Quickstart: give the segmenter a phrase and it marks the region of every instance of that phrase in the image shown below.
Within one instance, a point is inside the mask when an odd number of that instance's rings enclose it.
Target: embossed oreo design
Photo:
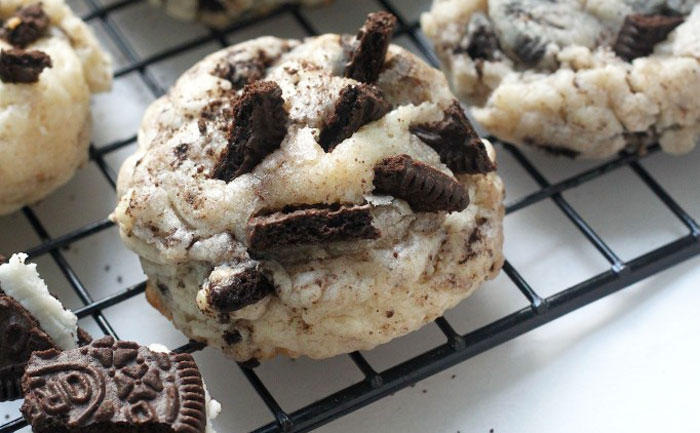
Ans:
[[[469,193],[457,180],[426,164],[413,160],[409,155],[396,155],[384,159],[374,166],[375,176],[374,180],[375,194],[387,194],[405,200],[415,212],[436,212],[440,211],[459,212],[465,209],[469,203]]]
[[[21,379],[27,362],[34,351],[42,351],[51,349],[56,347],[52,339],[39,328],[39,324],[34,317],[12,298],[0,294],[0,401],[16,400],[22,396],[21,387]]]
[[[36,433],[78,430],[82,433],[103,432],[118,427],[129,427],[143,431],[183,433],[203,433],[206,425],[205,399],[201,376],[191,356],[187,354],[157,353],[135,343],[122,341],[115,342],[111,337],[105,337],[82,348],[64,352],[53,350],[35,353],[31,358],[22,382],[25,399],[22,412]]]

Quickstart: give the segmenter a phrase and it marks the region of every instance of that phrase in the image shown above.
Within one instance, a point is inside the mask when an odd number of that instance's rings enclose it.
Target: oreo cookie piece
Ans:
[[[5,22],[0,32],[0,36],[16,47],[23,48],[42,37],[46,32],[49,26],[50,22],[49,18],[44,11],[41,3],[26,6],[20,9],[10,18]]]
[[[630,61],[639,57],[644,57],[652,53],[656,44],[666,39],[673,30],[684,22],[684,17],[680,16],[669,16],[654,14],[647,15],[641,14],[633,14],[626,16],[623,24],[617,36],[614,46],[614,52],[623,59]]]
[[[326,152],[330,152],[340,143],[349,137],[366,124],[379,119],[391,110],[391,104],[386,101],[380,89],[374,86],[365,84],[349,85],[341,90],[339,98],[335,105],[334,112],[324,123],[319,136],[319,143]]]
[[[469,195],[467,190],[455,179],[423,163],[413,160],[409,155],[399,155],[386,158],[374,166],[374,185],[376,194],[385,194],[405,200],[415,212],[436,212],[441,211],[452,212],[465,210],[469,203]]]
[[[387,12],[383,11],[369,14],[364,25],[360,30],[356,38],[357,43],[350,56],[350,60],[345,69],[344,75],[349,78],[359,81],[369,83],[376,81],[378,77],[385,60],[386,54],[394,32],[397,20],[395,16]]]
[[[36,353],[31,357],[22,381],[25,398],[21,411],[35,433],[77,432],[84,433],[129,432],[188,433],[204,433],[207,422],[205,391],[200,373],[191,355],[155,352],[134,342],[116,341],[110,337],[104,337],[83,348],[62,352],[52,350]]]
[[[234,266],[225,265],[219,266],[211,272],[197,298],[198,306],[204,313],[215,316],[225,313],[235,312],[245,307],[256,303],[275,291],[275,287],[269,279],[261,272],[257,263]]]
[[[362,239],[377,239],[381,232],[372,225],[372,218],[369,205],[363,205],[319,204],[317,205],[285,208],[281,211],[251,218],[246,229],[246,237],[248,248],[253,251],[262,251],[277,247],[292,245],[310,245],[328,242],[357,240]]]
[[[12,298],[6,295],[0,289],[0,401],[6,401],[18,399],[22,397],[21,379],[32,352],[53,349],[57,349],[56,343],[42,330],[38,322],[25,308]]]
[[[440,156],[441,161],[457,174],[484,174],[495,170],[496,166],[490,158],[482,141],[474,129],[458,102],[454,101],[445,111],[443,119],[437,122],[423,124],[411,125],[409,130],[426,144],[434,149]]]
[[[11,49],[0,51],[0,80],[6,83],[32,83],[37,82],[40,74],[47,67],[52,67],[52,62],[50,57],[46,54],[40,51],[34,50]]]
[[[281,88],[275,82],[265,81],[257,81],[243,88],[243,94],[233,103],[233,123],[228,134],[228,145],[221,154],[214,170],[213,177],[228,182],[241,175],[249,172],[267,156],[279,147],[287,132],[288,113],[284,107],[284,101]]]

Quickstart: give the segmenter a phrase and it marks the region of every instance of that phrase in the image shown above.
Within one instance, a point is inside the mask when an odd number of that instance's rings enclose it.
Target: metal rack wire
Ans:
[[[436,323],[446,339],[430,350],[383,371],[376,371],[363,355],[357,352],[348,355],[363,376],[363,380],[290,413],[283,409],[250,364],[240,365],[242,372],[275,418],[252,433],[293,432],[307,432],[470,358],[687,259],[700,254],[700,226],[639,163],[641,159],[658,152],[660,146],[652,145],[642,153],[624,153],[612,160],[553,184],[516,147],[493,139],[497,146],[510,153],[538,185],[538,190],[510,204],[505,211],[509,214],[550,199],[556,206],[610,264],[607,270],[573,286],[547,297],[540,296],[507,260],[503,270],[530,304],[468,334],[459,334],[445,318],[436,319]],[[629,167],[688,230],[687,234],[671,242],[626,261],[621,259],[561,195],[565,192],[624,167]],[[140,57],[110,18],[110,13],[138,4],[144,0],[122,0],[103,6],[96,0],[85,0],[92,10],[82,17],[87,21],[98,20],[129,64],[115,71],[115,78],[136,72],[156,98],[165,92],[147,67],[193,48],[212,42],[228,46],[224,35],[283,15],[292,16],[308,35],[318,34],[312,25],[295,5],[280,7],[265,17],[244,19],[223,30],[211,30],[205,35],[144,58]],[[110,228],[113,224],[105,218],[57,237],[50,237],[42,222],[30,208],[24,208],[23,214],[42,242],[27,251],[30,258],[50,254],[84,306],[74,311],[80,319],[91,315],[104,334],[119,338],[103,314],[103,310],[145,292],[145,281],[103,299],[94,301],[62,253],[62,249],[85,238]],[[390,0],[375,0],[381,6],[398,16],[397,36],[406,35],[433,65],[438,65],[434,53],[418,35],[419,23],[406,20]],[[90,146],[90,158],[99,168],[111,186],[115,187],[116,175],[104,160],[106,156],[137,141],[135,135],[126,139],[113,142],[98,148]],[[27,424],[21,419],[16,419],[0,426],[0,433],[16,432]],[[190,342],[176,351],[193,352],[204,348],[201,344]]]

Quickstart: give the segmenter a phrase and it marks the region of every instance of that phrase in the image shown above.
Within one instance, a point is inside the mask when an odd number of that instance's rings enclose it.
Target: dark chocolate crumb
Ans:
[[[78,345],[79,347],[83,347],[89,344],[93,341],[92,337],[87,331],[80,327],[79,326],[77,331],[78,335]]]
[[[41,3],[26,6],[17,11],[12,17],[6,20],[0,32],[0,36],[16,47],[23,48],[35,41],[44,35],[49,26],[50,22],[49,18],[43,10]]]
[[[256,303],[275,291],[274,286],[266,276],[256,268],[248,268],[236,274],[224,285],[215,285],[211,287],[207,295],[209,305],[219,312],[228,313],[239,310],[245,307]]]
[[[625,19],[614,44],[614,52],[623,59],[630,61],[636,58],[646,56],[652,53],[656,44],[666,39],[669,33],[685,21],[683,16],[676,16],[633,14],[629,14]]]
[[[225,6],[217,0],[198,0],[198,9],[202,11],[217,12],[222,12],[226,10]]]
[[[466,53],[473,59],[493,60],[496,52],[500,49],[500,45],[498,39],[493,30],[485,25],[479,25],[470,33],[467,47],[459,46],[453,51],[456,53]]]
[[[236,61],[232,59],[228,59],[215,67],[214,75],[218,76],[231,82],[234,90],[238,90],[263,78],[265,74],[266,64],[260,56],[249,60],[241,61]]]
[[[46,54],[40,51],[32,50],[12,49],[0,51],[0,80],[6,83],[34,83],[38,81],[40,75],[44,68],[52,66],[51,58]]]
[[[496,166],[490,158],[484,144],[476,132],[457,101],[453,102],[445,111],[443,119],[436,122],[410,126],[410,131],[426,144],[434,149],[440,156],[441,161],[457,174],[484,174],[495,170]]]
[[[392,310],[390,310],[385,312],[387,318],[391,318],[394,316],[395,312]]]
[[[242,341],[242,336],[238,330],[234,330],[230,332],[228,331],[223,334],[224,341],[225,341],[227,345],[233,345],[237,344]]]
[[[240,367],[248,369],[253,369],[258,367],[262,364],[257,359],[253,358],[250,359],[246,361],[238,363]]]
[[[253,217],[248,223],[246,231],[247,243],[251,251],[262,251],[287,245],[311,245],[325,242],[344,241],[363,239],[377,239],[381,234],[372,224],[372,218],[369,205],[347,205],[335,204],[331,205],[319,204],[310,206],[290,207],[270,214]]]
[[[258,81],[245,87],[242,96],[236,100],[233,106],[233,122],[228,133],[228,145],[221,154],[214,170],[213,177],[228,182],[241,175],[250,171],[256,166],[269,154],[278,149],[286,134],[288,117],[282,96],[282,91],[276,83],[267,81]]]
[[[357,42],[355,47],[350,56],[350,60],[346,67],[344,75],[355,80],[368,83],[376,81],[384,63],[386,55],[396,24],[397,20],[395,16],[387,12],[383,11],[369,14],[364,25],[360,30],[356,38]]]
[[[319,143],[326,152],[331,152],[335,146],[351,136],[364,125],[381,118],[391,109],[391,104],[385,100],[381,91],[374,86],[365,84],[347,86],[340,91],[340,96],[335,105],[334,112],[324,123],[319,136]]]
[[[514,48],[514,52],[520,61],[527,65],[533,66],[540,62],[540,60],[544,57],[546,50],[546,42],[536,36],[533,37],[525,35],[520,37],[516,41]]]
[[[375,193],[382,194],[388,194],[407,201],[415,212],[433,212],[444,211],[451,212],[464,210],[469,205],[469,196],[467,190],[455,179],[423,163],[413,160],[409,155],[399,155],[386,158],[377,164],[374,168],[375,177],[374,179]]]

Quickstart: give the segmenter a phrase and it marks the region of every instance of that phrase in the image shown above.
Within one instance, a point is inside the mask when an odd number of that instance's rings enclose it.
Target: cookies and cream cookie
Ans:
[[[264,359],[280,354],[320,358],[376,346],[427,324],[466,297],[484,281],[495,276],[502,265],[503,184],[497,175],[494,148],[477,136],[449,89],[444,76],[404,49],[390,44],[396,18],[384,12],[370,15],[357,36],[329,34],[300,41],[265,37],[238,44],[210,55],[186,72],[168,93],[147,110],[138,137],[139,150],[124,163],[118,181],[119,204],[112,216],[126,245],[139,255],[148,279],[147,298],[190,338],[218,347],[235,360]]]
[[[304,6],[318,6],[330,3],[333,0],[149,0],[152,4],[164,8],[166,12],[173,17],[189,21],[197,20],[207,25],[218,28],[224,27],[242,16],[249,15],[261,15],[285,4],[300,4]]]
[[[91,130],[90,113],[90,94],[109,89],[111,81],[110,61],[85,23],[75,16],[63,0],[44,0],[40,3],[32,0],[3,0],[0,4],[0,102],[0,205],[0,215],[14,211],[24,205],[34,203],[70,179],[75,171],[86,159]]]
[[[669,153],[682,153],[692,150],[700,138],[700,101],[696,96],[700,89],[700,2],[696,0],[608,0],[604,1],[560,0],[435,0],[431,11],[422,16],[422,28],[434,42],[436,50],[457,94],[472,105],[474,116],[487,131],[504,140],[553,153],[572,157],[605,158],[626,148],[635,149],[656,141]]]

